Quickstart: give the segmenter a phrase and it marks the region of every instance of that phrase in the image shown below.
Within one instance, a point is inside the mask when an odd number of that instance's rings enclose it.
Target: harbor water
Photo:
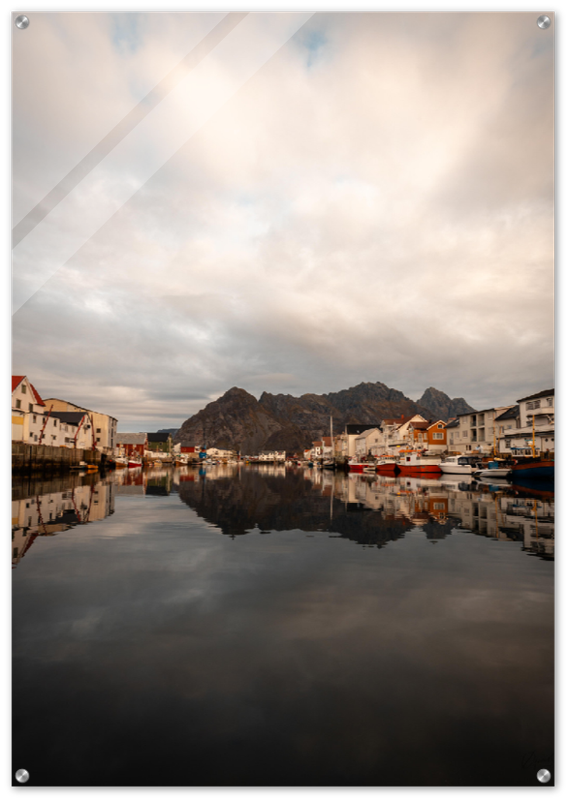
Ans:
[[[27,769],[31,786],[536,786],[538,769],[554,770],[554,493],[551,486],[474,483],[452,476],[425,479],[346,474],[299,467],[221,465],[205,468],[122,469],[107,475],[72,475],[52,480],[14,479],[12,513],[13,615],[13,769]]]

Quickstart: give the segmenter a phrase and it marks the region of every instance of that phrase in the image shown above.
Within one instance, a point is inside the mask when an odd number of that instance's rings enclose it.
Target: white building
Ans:
[[[355,439],[355,457],[358,459],[364,458],[370,454],[374,450],[376,451],[382,447],[382,433],[377,426],[364,431]],[[378,452],[373,454],[379,454]]]
[[[46,420],[45,416],[46,408],[45,403],[33,385],[26,376],[12,376],[12,441],[19,441],[29,444],[43,444],[59,444],[58,422],[54,423],[56,430],[45,434]],[[55,435],[55,441],[51,438]]]
[[[73,403],[55,398],[49,398],[45,400],[46,408],[58,411],[78,412],[79,411],[88,412],[94,429],[94,436],[96,449],[109,455],[113,455],[116,443],[117,423],[117,419],[101,412],[96,412]]]
[[[453,443],[449,442],[451,451],[460,453],[486,455],[491,454],[498,449],[498,442],[497,427],[495,419],[514,406],[504,406],[458,415],[459,427],[451,430]]]
[[[507,452],[530,455],[543,453],[547,451],[553,452],[555,448],[555,423],[554,400],[554,389],[550,389],[519,399],[517,427],[503,430],[503,452]]]

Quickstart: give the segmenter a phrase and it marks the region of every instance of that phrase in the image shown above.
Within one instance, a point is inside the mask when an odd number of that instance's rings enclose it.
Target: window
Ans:
[[[551,397],[547,398],[547,404],[548,406],[552,406],[553,404],[553,399],[554,398]]]
[[[97,428],[96,431],[96,433],[101,433],[101,429],[99,428]]]
[[[22,382],[21,389],[21,390],[24,395],[27,391],[27,388],[25,384],[23,383]]]
[[[96,441],[99,443],[100,443],[100,437],[97,437]]]
[[[444,427],[443,424],[444,423],[439,423],[437,426],[438,429],[442,429]]]
[[[53,421],[53,425],[55,426],[57,425],[57,421],[55,418]]]
[[[36,423],[36,415],[33,415],[33,422]]]
[[[28,411],[31,412],[33,411],[33,405],[34,404],[30,403],[28,405]]]
[[[21,408],[21,401],[20,399],[16,399],[16,408],[19,409]]]
[[[444,434],[440,432],[434,432],[433,435],[433,439],[439,440],[443,440],[444,436]]]

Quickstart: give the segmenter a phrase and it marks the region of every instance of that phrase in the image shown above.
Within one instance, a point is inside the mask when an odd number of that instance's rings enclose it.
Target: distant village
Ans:
[[[27,376],[12,376],[12,443],[18,445],[98,452],[103,463],[116,466],[132,463],[197,463],[207,460],[245,460],[263,462],[284,462],[290,459],[315,463],[331,460],[346,464],[350,461],[396,454],[409,449],[437,454],[462,455],[522,455],[554,453],[554,389],[549,389],[518,399],[516,403],[459,415],[451,420],[427,420],[420,414],[380,420],[373,424],[347,424],[342,432],[315,440],[301,452],[291,453],[276,451],[257,453],[238,453],[233,450],[209,447],[203,442],[195,442],[190,445],[174,444],[171,432],[117,433],[117,419],[107,414],[89,409],[59,398],[42,398]]]

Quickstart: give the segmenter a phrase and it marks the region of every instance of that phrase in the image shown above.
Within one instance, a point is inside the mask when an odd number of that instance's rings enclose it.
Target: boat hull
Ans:
[[[470,465],[459,465],[455,464],[449,465],[440,464],[440,470],[445,474],[470,475],[472,474],[472,469]]]
[[[538,461],[525,464],[517,464],[512,467],[512,475],[515,479],[536,480],[547,480],[549,481],[554,479],[554,461]]]
[[[438,465],[400,465],[400,475],[438,475],[442,474],[442,471]]]

